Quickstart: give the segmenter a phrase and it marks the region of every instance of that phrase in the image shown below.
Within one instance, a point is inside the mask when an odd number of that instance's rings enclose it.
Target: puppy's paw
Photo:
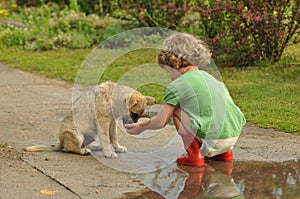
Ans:
[[[117,158],[118,156],[115,152],[111,151],[108,151],[104,152],[105,157],[110,158]]]
[[[91,154],[91,150],[87,148],[81,148],[80,153],[80,154],[84,155],[88,155]]]
[[[124,146],[118,146],[120,147],[116,147],[115,150],[115,151],[119,153],[123,153],[127,152],[127,148]]]

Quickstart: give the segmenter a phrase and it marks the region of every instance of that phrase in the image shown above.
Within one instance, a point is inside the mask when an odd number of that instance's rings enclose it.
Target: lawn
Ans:
[[[274,128],[278,130],[282,130],[288,132],[293,132],[300,135],[300,127],[299,123],[300,107],[300,67],[277,68],[271,67],[266,68],[249,68],[241,70],[237,69],[228,69],[222,70],[222,77],[236,103],[240,106],[246,117],[248,122],[259,124],[258,126],[266,128]]]
[[[263,128],[272,128],[300,135],[299,114],[300,116],[300,86],[299,47],[295,46],[285,51],[285,56],[289,55],[293,58],[288,67],[269,66],[265,67],[229,68],[220,69],[223,80],[227,86],[234,100],[239,106],[244,113],[248,122],[254,123]],[[60,79],[74,84],[79,68],[92,49],[84,49],[76,50],[60,49],[49,51],[35,52],[37,51],[25,51],[19,48],[15,49],[1,49],[0,62],[4,62],[14,67],[33,73],[51,78]],[[156,51],[147,49],[131,52],[118,58],[108,65],[108,69],[104,72],[101,80],[111,79],[116,81],[123,75],[134,67],[143,64],[155,62]],[[165,89],[161,86],[152,84],[140,88],[140,91],[148,95],[152,95],[158,99],[158,102],[162,102],[162,96]]]
[[[63,80],[71,83],[75,80],[79,66],[84,60],[86,56],[92,49],[82,49],[70,50],[62,48],[58,50],[46,51],[26,51],[19,48],[9,48],[7,49],[1,49],[0,62],[4,62],[10,65],[25,71],[39,75],[45,76],[49,78],[54,78]]]

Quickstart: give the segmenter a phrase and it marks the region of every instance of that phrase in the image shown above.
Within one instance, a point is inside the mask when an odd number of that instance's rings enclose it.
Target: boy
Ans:
[[[164,127],[172,116],[177,131],[182,138],[187,154],[177,158],[177,163],[182,165],[199,166],[204,166],[204,156],[212,159],[222,161],[233,161],[232,149],[238,138],[246,121],[243,114],[237,106],[235,105],[228,92],[225,85],[206,72],[198,69],[210,64],[211,54],[202,41],[189,34],[183,33],[175,33],[170,36],[163,42],[162,47],[158,55],[158,62],[161,67],[168,72],[172,81],[168,86],[164,98],[164,102],[159,113],[145,122],[129,124],[125,125],[126,131],[130,134],[138,134],[147,129],[159,129]]]

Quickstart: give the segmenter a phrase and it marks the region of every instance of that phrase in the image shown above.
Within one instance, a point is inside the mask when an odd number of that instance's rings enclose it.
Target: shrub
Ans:
[[[273,62],[279,61],[284,50],[290,42],[300,42],[293,39],[300,26],[300,4],[292,0],[274,0],[270,1],[262,0],[238,1],[222,0],[216,0],[210,3],[191,9],[194,12],[199,13],[199,18],[191,22],[193,24],[197,22],[201,24],[202,29],[201,33],[208,38],[208,42],[211,46],[219,63],[226,66],[241,66],[250,65],[260,60],[267,60]]]
[[[126,0],[124,1],[118,1],[119,5],[124,8],[126,12],[135,18],[139,22],[141,26],[151,26],[175,29],[192,33],[200,36],[206,38],[213,51],[218,65],[229,66],[242,66],[251,65],[261,60],[266,60],[277,63],[287,45],[295,38],[300,25],[300,5],[299,0],[249,0],[239,1],[223,0],[189,1],[181,0],[177,1],[169,0],[160,0],[155,2],[143,0]],[[294,42],[300,42],[295,40]]]
[[[17,0],[15,1],[17,5],[21,7],[26,6],[39,6],[43,4],[43,3],[47,3],[51,2],[57,4],[61,6],[64,6],[65,5],[67,0]]]
[[[22,46],[25,42],[26,41],[28,36],[30,36],[25,32],[28,30],[25,30],[21,27],[16,26],[8,24],[4,25],[1,25],[0,28],[0,46],[12,47],[15,46]]]
[[[83,12],[87,14],[90,14],[95,13],[102,16],[105,16],[113,12],[117,7],[117,0],[111,0],[107,1],[99,0],[78,0],[78,4]]]
[[[172,0],[159,0],[154,2],[147,0],[126,0],[124,1],[118,1],[118,5],[125,10],[128,14],[132,16],[139,22],[141,26],[159,27],[166,28],[174,28],[178,27],[180,20],[184,15],[185,13],[180,10],[181,8],[186,9],[187,7],[187,0],[180,0],[176,1]]]
[[[12,22],[0,24],[0,47],[22,46],[26,49],[33,50],[49,50],[61,47],[65,47],[73,49],[80,48],[86,48],[98,44],[110,36],[123,31],[122,23],[118,20],[108,17],[100,17],[94,14],[87,15],[81,12],[76,12],[66,7],[64,9],[60,9],[56,4],[44,4],[39,7],[29,7],[19,8],[18,12],[12,12],[11,15],[7,16],[6,20],[11,21],[19,21],[22,26],[18,27],[15,22]]]

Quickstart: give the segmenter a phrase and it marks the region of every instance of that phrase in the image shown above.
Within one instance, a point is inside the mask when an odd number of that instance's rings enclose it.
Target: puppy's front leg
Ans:
[[[114,152],[111,150],[110,143],[109,133],[110,119],[108,118],[98,118],[98,122],[101,128],[101,132],[100,130],[99,134],[101,142],[101,146],[103,147],[103,150],[105,157],[111,158],[115,158],[119,156]]]
[[[110,140],[112,144],[115,149],[116,152],[122,153],[127,152],[127,148],[125,146],[121,146],[118,141],[118,135],[116,122],[113,118],[110,123],[109,136],[110,134]]]

